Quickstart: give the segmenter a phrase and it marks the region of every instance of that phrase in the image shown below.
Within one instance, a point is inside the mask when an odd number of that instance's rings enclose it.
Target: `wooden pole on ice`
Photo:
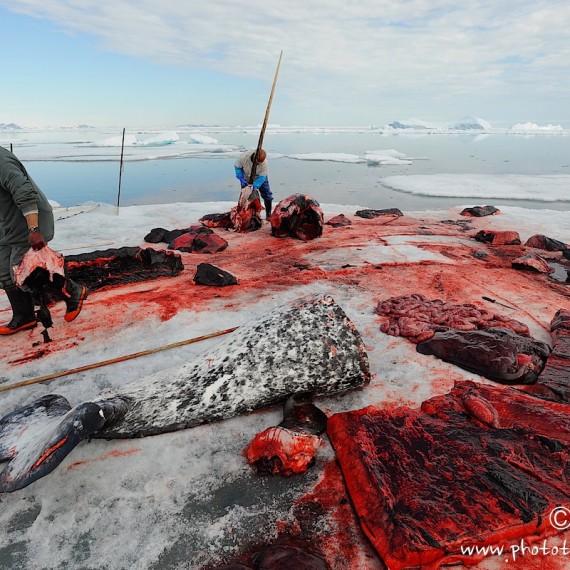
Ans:
[[[0,392],[9,391],[17,388],[35,384],[65,376],[74,374],[125,361],[143,356],[157,353],[166,350],[195,343],[204,340],[231,333],[239,327],[232,328],[218,331],[208,334],[173,343],[159,347],[138,352],[74,368],[26,380],[8,385],[0,386]]]
[[[283,49],[281,51],[273,82],[267,107],[256,150],[253,160],[252,166],[252,170],[249,182],[252,184],[255,178],[255,173],[258,159],[259,151],[261,150],[265,132],[267,125],[270,111],[279,71],[282,57],[283,53]]]
[[[124,155],[124,146],[125,132],[125,128],[123,128],[121,149],[120,164],[119,180],[118,187],[118,193],[116,211],[116,215],[118,215],[119,211],[120,197],[121,187],[122,175],[124,167],[123,159]]]

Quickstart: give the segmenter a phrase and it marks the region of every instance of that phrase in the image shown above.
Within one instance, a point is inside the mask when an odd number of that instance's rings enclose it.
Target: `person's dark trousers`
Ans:
[[[264,203],[266,212],[266,219],[269,219],[271,215],[272,209],[272,201],[270,200],[264,199]]]
[[[0,335],[9,335],[36,327],[37,323],[33,299],[31,294],[20,289],[13,284],[6,287],[5,291],[11,305],[13,314],[12,320],[5,325],[0,325]]]

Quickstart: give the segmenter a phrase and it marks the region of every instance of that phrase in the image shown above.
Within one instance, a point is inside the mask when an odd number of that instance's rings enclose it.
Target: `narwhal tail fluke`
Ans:
[[[62,396],[46,396],[0,419],[0,446],[2,450],[0,469],[0,492],[11,492],[25,487],[54,470],[78,443],[89,437],[103,425],[105,421],[101,408],[93,403],[84,403],[72,409]]]

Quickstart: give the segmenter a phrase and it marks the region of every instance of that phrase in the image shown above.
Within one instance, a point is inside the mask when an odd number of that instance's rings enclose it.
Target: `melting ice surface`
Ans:
[[[565,210],[570,199],[567,189],[570,185],[570,130],[557,125],[540,125],[530,122],[520,123],[507,129],[497,129],[480,119],[467,117],[455,123],[438,124],[412,119],[385,127],[320,127],[268,125],[264,144],[269,156],[271,185],[277,200],[298,192],[309,194],[320,202],[357,203],[370,208],[396,207],[411,210],[449,207],[458,204],[462,198],[489,203],[553,208]],[[123,170],[121,204],[127,205],[163,202],[225,200],[237,200],[237,185],[233,171],[233,163],[239,152],[256,147],[260,125],[243,127],[189,126],[166,129],[126,129],[123,148],[122,128],[96,128],[0,130],[0,144],[14,150],[49,198],[69,207],[90,200],[110,203],[116,200],[118,167],[121,155],[126,166]]]
[[[8,139],[16,139],[16,152],[20,159],[26,161],[50,161],[79,162],[116,160],[120,158],[119,149],[123,149],[123,161],[143,161],[169,158],[233,157],[243,150],[240,145],[221,143],[214,137],[202,132],[191,131],[131,132],[106,137],[104,132],[79,130],[79,132],[59,131],[46,133],[29,131],[25,134],[18,131],[12,131],[3,135]],[[270,159],[287,158],[298,160],[352,163],[389,164],[411,164],[412,159],[403,153],[393,149],[385,150],[368,150],[361,155],[335,152],[293,153],[282,154],[271,152]],[[298,130],[276,129],[276,133],[294,133]],[[0,130],[0,143],[8,147],[9,143],[2,141],[2,134]],[[315,134],[323,131],[316,129]],[[334,128],[331,133],[337,132]]]
[[[420,195],[442,197],[462,197],[474,199],[515,199],[551,202],[558,201],[570,202],[570,175],[542,175],[532,176],[507,174],[503,175],[478,175],[434,174],[427,175],[389,176],[382,179],[384,185],[395,190]]]

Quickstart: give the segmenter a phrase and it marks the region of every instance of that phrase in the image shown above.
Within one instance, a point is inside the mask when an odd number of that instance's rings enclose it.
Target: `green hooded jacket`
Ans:
[[[54,234],[54,220],[52,208],[47,198],[28,174],[22,163],[8,150],[0,146],[0,245],[12,245],[26,243],[28,239],[28,231],[25,216],[31,213],[38,213],[40,231],[46,241],[50,241]]]

